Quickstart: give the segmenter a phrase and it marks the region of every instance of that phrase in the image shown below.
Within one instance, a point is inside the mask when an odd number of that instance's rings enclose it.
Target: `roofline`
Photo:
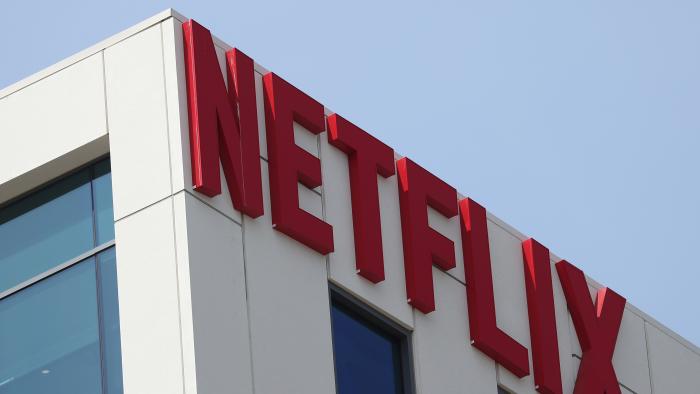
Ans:
[[[171,7],[153,16],[146,19],[139,23],[93,45],[52,65],[47,67],[0,90],[0,99],[7,97],[68,67],[124,40],[165,20],[170,18],[174,18],[184,22],[188,19]]]

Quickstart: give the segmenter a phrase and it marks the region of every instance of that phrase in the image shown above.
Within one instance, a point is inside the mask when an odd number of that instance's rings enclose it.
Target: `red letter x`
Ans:
[[[583,272],[568,262],[561,260],[556,267],[582,351],[582,359],[579,369],[575,387],[574,394],[617,394],[621,393],[612,362],[613,355],[626,301],[627,300],[608,288],[599,289],[594,306]]]

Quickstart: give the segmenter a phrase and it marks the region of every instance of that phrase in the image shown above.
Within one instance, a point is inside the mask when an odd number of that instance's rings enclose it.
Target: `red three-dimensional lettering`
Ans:
[[[389,177],[395,174],[394,159],[394,150],[337,114],[333,114],[327,118],[329,143],[347,154],[348,158],[350,186],[353,221],[356,267],[357,273],[372,282],[377,283],[384,280],[384,269],[379,198],[377,180],[377,174],[385,177]]]
[[[528,350],[522,345],[497,327],[487,223],[486,211],[483,207],[469,198],[460,201],[459,206],[461,218],[462,240],[466,281],[470,335],[473,347],[474,346],[503,366],[518,377],[523,377],[529,374]]]
[[[434,263],[445,271],[456,267],[454,245],[452,241],[429,226],[428,219],[427,206],[431,207],[447,218],[457,216],[457,197],[456,190],[406,157],[396,162],[399,180],[399,201],[400,205],[405,276],[408,301],[413,307],[426,314],[435,310],[434,289],[432,269]]]
[[[537,391],[544,394],[562,394],[562,385],[554,305],[553,290],[549,250],[532,238],[522,243],[527,301],[530,331],[532,356],[535,386]]]
[[[322,254],[327,254],[333,251],[334,247],[332,226],[299,207],[298,182],[311,189],[322,185],[320,160],[295,144],[293,125],[295,121],[314,134],[319,134],[325,130],[324,109],[322,105],[272,72],[263,77],[264,90],[268,157],[272,223],[277,230],[291,237]]]
[[[621,392],[612,362],[613,355],[626,301],[622,296],[607,288],[598,290],[594,306],[583,272],[563,259],[556,267],[582,351],[582,357],[575,385],[574,394],[617,394]]]
[[[219,162],[222,164],[233,206],[247,215],[254,218],[263,215],[262,187],[254,78],[253,61],[239,50],[233,49],[226,54],[229,89],[227,90],[219,65],[210,32],[193,20],[183,23],[190,131],[190,144],[193,184],[196,191],[212,197],[221,193]]]

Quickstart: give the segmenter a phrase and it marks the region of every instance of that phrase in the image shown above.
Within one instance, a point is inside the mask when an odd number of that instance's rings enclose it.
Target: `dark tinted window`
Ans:
[[[404,385],[404,373],[402,349],[402,342],[406,339],[398,333],[384,327],[375,320],[352,308],[349,304],[340,302],[336,298],[332,303],[333,346],[334,350],[337,390],[338,394],[402,394],[406,393]]]

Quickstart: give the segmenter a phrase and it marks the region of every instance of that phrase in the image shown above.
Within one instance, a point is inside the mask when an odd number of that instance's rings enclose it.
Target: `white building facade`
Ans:
[[[283,118],[284,100],[295,96],[258,64],[253,68],[263,212],[257,217],[235,210],[226,180],[232,175],[220,170],[220,193],[197,186],[194,159],[204,148],[192,146],[194,80],[210,70],[192,70],[193,61],[186,52],[186,18],[170,9],[0,92],[0,126],[5,140],[0,146],[0,235],[19,232],[15,226],[31,208],[16,209],[58,181],[83,171],[92,194],[93,237],[84,248],[64,257],[46,257],[46,263],[0,289],[0,319],[33,289],[93,258],[97,275],[94,328],[99,379],[93,388],[74,389],[56,376],[62,372],[55,360],[69,350],[57,350],[54,356],[23,358],[25,353],[39,354],[14,340],[21,331],[32,340],[31,322],[47,328],[70,315],[58,313],[49,320],[20,320],[14,331],[0,332],[0,347],[13,346],[15,358],[0,356],[0,393],[22,393],[41,379],[55,379],[73,392],[156,394],[196,393],[291,394],[413,393],[418,394],[587,392],[657,393],[700,393],[700,349],[628,303],[615,304],[615,295],[587,277],[588,301],[576,296],[577,271],[537,244],[528,257],[528,237],[487,212],[482,239],[478,237],[480,207],[457,195],[428,172],[395,155],[389,167],[375,162],[379,215],[360,215],[351,190],[352,150],[333,143],[329,122],[320,128],[305,113]],[[102,230],[100,175],[111,176],[113,235]],[[285,153],[280,126],[270,131],[271,121],[293,120],[293,143],[306,153]],[[294,211],[295,197],[281,194],[287,165],[307,166],[294,172],[299,212]],[[227,80],[226,52],[233,48],[214,37],[222,80]],[[107,266],[102,261],[116,261],[116,288],[111,301]],[[382,257],[366,268],[356,255],[379,250]],[[358,251],[358,237],[371,236],[373,230],[382,242],[366,241],[371,250]],[[110,315],[118,291],[118,331],[110,331],[116,315]],[[376,348],[363,341],[362,326],[378,341]],[[323,108],[321,120],[330,119],[334,112]],[[596,313],[593,304],[597,292],[602,312]],[[421,227],[420,206],[427,215],[426,226]],[[382,355],[361,354],[364,345]],[[320,166],[320,182],[313,175],[315,162]],[[200,96],[202,123],[208,114]],[[546,267],[531,260],[545,255]],[[113,354],[121,357],[121,367],[114,367]],[[25,248],[18,237],[9,247]],[[320,233],[331,228],[331,243]],[[72,309],[68,296],[61,308]],[[616,323],[615,308],[624,306]],[[610,370],[618,384],[610,387]],[[371,187],[354,193],[374,193]],[[288,155],[304,156],[287,162]],[[372,272],[381,265],[383,276]],[[423,194],[410,194],[424,186]],[[369,369],[367,359],[378,364]]]

